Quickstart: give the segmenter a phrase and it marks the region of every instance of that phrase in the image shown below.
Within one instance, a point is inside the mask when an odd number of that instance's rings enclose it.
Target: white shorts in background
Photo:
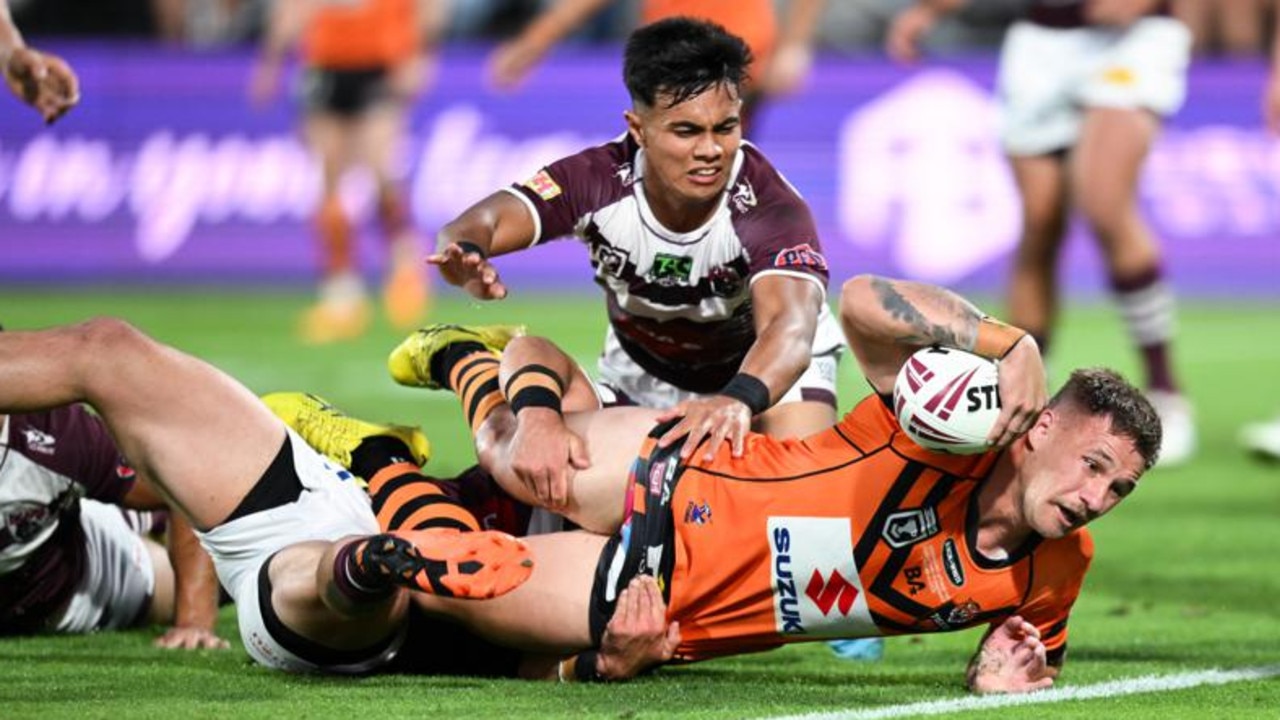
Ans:
[[[310,447],[294,431],[288,430],[294,465],[303,491],[296,501],[241,517],[199,535],[202,543],[214,561],[220,581],[236,603],[241,635],[246,649],[255,660],[265,666],[294,672],[331,671],[354,671],[347,668],[330,668],[310,662],[281,647],[268,631],[259,608],[259,574],[265,562],[279,550],[304,541],[334,541],[350,535],[371,535],[380,532],[367,495],[356,483],[349,472],[333,464]],[[359,670],[371,669],[386,658],[370,658],[370,665]]]
[[[611,326],[607,330],[603,349],[598,364],[597,392],[604,405],[615,404],[620,393],[638,406],[665,409],[701,395],[674,386],[651,375],[631,358],[619,343]],[[824,305],[815,334],[810,365],[787,392],[777,401],[776,406],[820,397],[836,402],[836,393],[838,364],[845,347],[843,334],[830,312]]]
[[[119,507],[85,499],[80,502],[80,522],[85,534],[87,556],[85,572],[61,617],[50,621],[49,628],[57,633],[84,633],[133,627],[143,624],[155,586],[155,570],[144,541],[126,522]]]
[[[1092,27],[1070,28],[1049,28],[1025,21],[1015,22],[1006,34],[1001,53],[996,91],[1001,103],[1001,139],[1007,153],[1016,156],[1042,155],[1074,146],[1080,132],[1084,110],[1090,107],[1141,108],[1165,117],[1177,111],[1184,102],[1192,39],[1190,31],[1182,22],[1170,17],[1146,17],[1125,28]]]

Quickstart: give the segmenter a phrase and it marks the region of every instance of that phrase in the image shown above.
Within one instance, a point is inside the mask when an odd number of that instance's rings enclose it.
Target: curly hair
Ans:
[[[1113,370],[1102,368],[1088,368],[1074,371],[1064,386],[1054,395],[1049,404],[1051,408],[1065,403],[1079,408],[1093,416],[1105,416],[1109,418],[1112,432],[1130,439],[1144,461],[1145,469],[1150,469],[1158,459],[1162,438],[1161,422],[1154,408],[1144,394]]]

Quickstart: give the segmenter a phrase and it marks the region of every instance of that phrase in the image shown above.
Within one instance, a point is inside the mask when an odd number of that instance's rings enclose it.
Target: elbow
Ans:
[[[875,285],[886,282],[885,278],[870,274],[860,274],[851,278],[844,283],[841,290],[840,311],[841,318],[846,325],[855,325],[866,309],[877,306]]]

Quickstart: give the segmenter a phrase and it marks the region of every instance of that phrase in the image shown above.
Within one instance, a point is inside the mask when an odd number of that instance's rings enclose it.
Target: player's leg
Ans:
[[[1030,332],[1037,341],[1042,352],[1046,352],[1057,316],[1059,291],[1057,276],[1057,266],[1067,222],[1067,176],[1063,158],[1055,154],[1012,156],[1010,161],[1020,198],[1023,217],[1023,226],[1014,257],[1008,290],[1007,309],[1009,322]]]
[[[599,556],[610,538],[585,532],[567,532],[525,538],[536,559],[535,571],[523,585],[502,597],[478,602],[465,602],[419,594],[413,596],[413,602],[428,612],[447,616],[462,622],[475,632],[496,643],[533,652],[566,653],[592,647],[590,615],[592,594]]]
[[[388,97],[372,106],[358,117],[358,138],[361,161],[373,174],[377,192],[377,217],[388,246],[388,267],[382,294],[384,309],[391,324],[395,327],[406,330],[421,323],[426,312],[428,299],[428,288],[421,244],[413,223],[408,201],[397,174],[397,160],[403,156],[402,147],[408,107],[401,99]]]
[[[1073,158],[1071,185],[1081,211],[1091,226],[1104,254],[1115,298],[1130,337],[1140,353],[1146,374],[1148,391],[1164,422],[1165,440],[1160,463],[1168,465],[1186,461],[1194,451],[1195,440],[1190,408],[1181,395],[1172,364],[1172,343],[1175,331],[1175,299],[1172,286],[1164,278],[1160,249],[1138,206],[1137,190],[1142,166],[1160,125],[1156,116],[1144,110],[1100,107],[1087,110],[1083,131]]]
[[[367,326],[369,312],[363,281],[359,273],[355,256],[355,230],[341,199],[340,190],[341,180],[355,157],[355,119],[336,112],[312,108],[304,119],[304,135],[321,168],[321,195],[314,219],[321,257],[321,276],[318,301],[303,316],[299,331],[307,342],[324,343],[342,340],[360,335]]]
[[[516,394],[522,387],[558,396],[561,402],[580,406],[595,402],[595,390],[576,363],[546,339],[514,337],[510,328],[462,328],[455,326],[433,326],[413,334],[392,353],[389,364],[393,377],[402,384],[450,388],[459,394],[470,422],[480,463],[510,495],[527,504],[539,504],[535,495],[523,484],[517,469],[520,448],[516,422],[498,377],[499,362],[504,369],[507,393]],[[599,532],[613,532],[621,522],[626,478],[631,462],[658,412],[640,408],[612,408],[604,411],[566,414],[567,428],[584,440],[591,466],[577,471],[570,484],[569,503],[558,511],[582,527]],[[520,372],[524,367],[541,366],[546,372]],[[503,348],[500,362],[496,353]]]

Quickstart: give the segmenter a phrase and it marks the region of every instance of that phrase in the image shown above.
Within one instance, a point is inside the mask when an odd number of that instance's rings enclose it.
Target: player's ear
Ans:
[[[1023,436],[1032,450],[1045,446],[1050,440],[1050,431],[1061,419],[1054,408],[1045,408],[1039,415],[1031,428]]]
[[[642,120],[638,114],[630,109],[624,112],[624,118],[627,124],[628,132],[636,143],[642,148],[646,145],[644,137]]]

